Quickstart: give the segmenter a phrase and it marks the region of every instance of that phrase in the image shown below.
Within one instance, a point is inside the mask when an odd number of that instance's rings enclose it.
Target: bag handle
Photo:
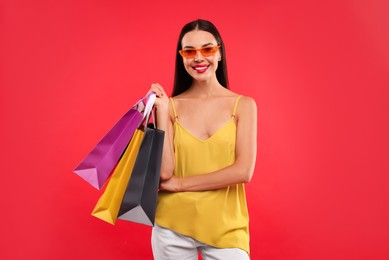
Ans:
[[[134,108],[144,115],[141,121],[142,122],[141,124],[146,121],[146,129],[149,119],[151,113],[152,115],[152,116],[154,127],[155,129],[155,124],[154,113],[152,112],[156,98],[156,94],[152,92],[153,93],[150,93],[146,96],[142,98],[135,104],[133,108]],[[146,100],[146,105],[145,103]]]
[[[133,107],[135,110],[139,111],[139,113],[143,114],[143,121],[151,108],[154,104],[155,100],[155,97],[153,97],[154,93],[150,93],[140,99],[139,99]],[[147,107],[147,112],[146,109],[147,103],[150,103],[148,109]],[[146,100],[146,104],[145,102]]]
[[[154,93],[150,93],[147,97],[147,101],[143,116],[143,120],[144,119],[146,118],[146,122],[147,124],[150,115],[152,111],[156,98],[156,94]]]
[[[153,107],[156,99],[156,95],[155,93],[151,93],[149,97],[148,101],[146,105],[144,116],[144,119],[146,116],[145,125],[145,129],[148,128],[148,124],[150,116],[151,115],[152,115],[152,119],[154,127],[155,128],[156,128],[155,121],[155,117],[153,111]]]

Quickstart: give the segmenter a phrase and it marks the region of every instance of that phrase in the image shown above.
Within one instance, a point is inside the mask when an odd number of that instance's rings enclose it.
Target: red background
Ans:
[[[194,19],[201,18],[212,20],[219,29],[227,46],[227,58],[232,90],[255,98],[258,106],[258,154],[255,174],[251,183],[246,186],[250,213],[252,259],[274,260],[283,259],[389,259],[388,146],[389,27],[388,2],[384,0],[292,1],[272,0],[254,1],[244,0],[231,4],[224,1],[114,1],[102,0],[40,1],[4,0],[0,2],[1,152],[2,183],[1,188],[1,227],[0,259],[151,259],[150,227],[120,221],[114,227],[89,215],[101,194],[71,171],[106,132],[148,89],[151,83],[160,82],[170,93],[172,85],[176,42],[182,25]]]

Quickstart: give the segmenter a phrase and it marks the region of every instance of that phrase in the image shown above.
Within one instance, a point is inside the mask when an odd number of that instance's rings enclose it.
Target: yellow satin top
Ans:
[[[193,238],[208,245],[220,248],[240,248],[249,253],[249,232],[248,225],[249,219],[244,188],[244,184],[239,184],[220,189],[207,191],[187,192],[175,192],[159,191],[156,215],[156,224],[173,230],[179,233]],[[234,119],[238,102],[241,96],[236,99],[231,118],[223,127],[206,140],[202,140],[194,136],[180,124],[176,112],[173,99],[170,99],[172,104],[175,118],[174,129],[175,170],[174,175],[178,177],[184,177],[212,172],[228,166],[234,163],[235,159],[236,127]]]

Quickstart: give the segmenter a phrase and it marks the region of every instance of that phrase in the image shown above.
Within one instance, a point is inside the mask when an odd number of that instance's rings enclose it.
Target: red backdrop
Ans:
[[[150,227],[120,221],[114,227],[89,215],[101,193],[90,186],[71,171],[74,167],[134,102],[145,93],[152,82],[160,82],[170,93],[172,85],[176,42],[182,25],[196,18],[210,19],[219,28],[227,47],[227,58],[232,90],[255,98],[258,105],[258,154],[256,168],[252,182],[246,186],[250,213],[252,259],[275,260],[282,259],[376,259],[389,259],[388,151],[389,21],[387,0],[291,1],[253,1],[245,0],[232,4],[222,1],[190,2],[176,1],[112,1],[104,0],[38,1],[4,0],[0,2],[1,26],[0,54],[2,182],[1,189],[1,228],[0,259],[151,259]]]

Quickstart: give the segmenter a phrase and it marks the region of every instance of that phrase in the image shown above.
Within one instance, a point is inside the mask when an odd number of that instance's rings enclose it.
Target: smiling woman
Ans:
[[[101,193],[92,190],[70,170],[110,127],[145,91],[146,82],[159,81],[171,95],[174,65],[170,58],[177,57],[177,80],[173,99],[177,114],[171,125],[178,151],[184,150],[180,135],[197,145],[202,142],[207,146],[228,136],[235,123],[243,126],[247,97],[240,98],[237,105],[235,122],[229,122],[236,98],[198,98],[180,95],[191,87],[193,79],[185,70],[184,59],[178,52],[184,48],[178,35],[182,26],[202,14],[215,23],[222,34],[225,46],[207,23],[199,22],[199,29],[212,33],[220,47],[221,60],[216,71],[217,80],[222,86],[254,98],[258,106],[258,156],[254,175],[249,184],[245,186],[250,217],[250,258],[264,260],[302,260],[389,259],[388,154],[389,140],[388,103],[389,91],[389,0],[355,1],[311,1],[236,1],[214,0],[197,6],[191,1],[100,1],[0,0],[0,101],[2,186],[0,192],[2,211],[0,225],[3,241],[0,245],[1,259],[87,259],[102,260],[153,259],[150,243],[151,228],[126,221],[112,226],[89,215]],[[187,217],[185,224],[197,229],[195,204],[202,206],[213,193],[209,191],[177,192],[177,201],[187,194],[204,194],[201,198],[188,200],[188,207],[172,201],[177,226]],[[167,97],[168,112],[159,112],[159,119],[175,117]],[[175,165],[165,165],[164,173],[186,173]],[[226,52],[230,86],[223,75]],[[224,220],[220,214],[209,211],[210,219],[220,218],[219,226]],[[242,140],[237,140],[236,161],[241,157],[238,153]],[[177,165],[185,166],[177,151]],[[194,152],[187,161],[199,161]],[[206,210],[221,209],[212,203]],[[164,188],[177,180],[171,178],[170,182],[163,182]],[[192,24],[184,33],[194,30],[197,24]],[[202,161],[196,166],[215,165]],[[184,179],[184,187],[191,177],[178,177]],[[223,208],[232,208],[238,204],[227,204]],[[184,213],[184,209],[191,209],[194,214]],[[158,207],[159,217],[166,214]]]
[[[184,60],[184,66],[189,75],[194,79],[200,82],[214,77],[213,82],[216,78],[216,72],[218,67],[218,63],[221,59],[221,55],[218,50],[219,46],[214,36],[210,33],[206,31],[200,30],[194,30],[185,34],[182,40],[183,49],[178,52],[183,56]],[[208,73],[202,76],[206,72]]]
[[[153,252],[155,259],[197,259],[198,251],[204,259],[250,259],[248,217],[244,184],[250,181],[253,174],[256,156],[257,112],[255,101],[251,98],[240,95],[229,90],[226,63],[226,58],[224,44],[218,31],[210,21],[196,20],[184,26],[180,34],[177,48],[175,81],[172,98],[168,99],[163,87],[154,83],[149,91],[157,94],[156,105],[157,109],[158,127],[166,132],[161,170],[161,181],[156,217],[156,225],[153,229],[152,238]]]

